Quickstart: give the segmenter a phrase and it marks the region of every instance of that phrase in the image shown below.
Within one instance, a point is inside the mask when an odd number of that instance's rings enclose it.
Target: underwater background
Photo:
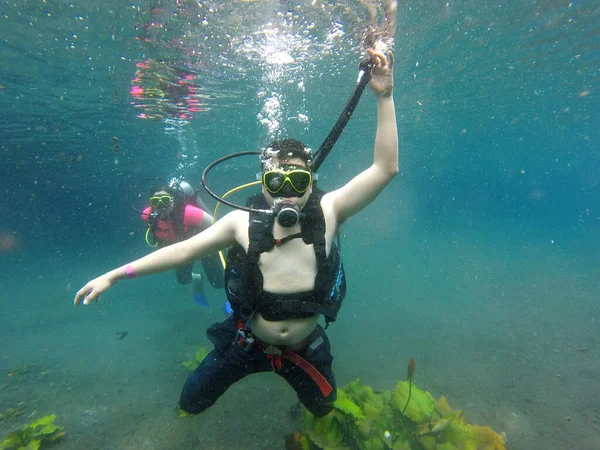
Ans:
[[[284,436],[303,427],[294,392],[275,374],[254,375],[233,386],[211,409],[196,417],[180,418],[175,408],[188,371],[182,366],[201,346],[211,348],[204,329],[223,318],[224,292],[206,288],[210,309],[193,302],[190,287],[178,285],[173,271],[117,284],[94,306],[73,308],[72,297],[88,280],[151,251],[144,241],[145,225],[131,206],[141,209],[150,178],[182,177],[198,186],[205,165],[232,152],[262,149],[274,137],[293,136],[316,150],[337,119],[355,83],[361,55],[359,33],[368,19],[363,2],[209,1],[102,2],[49,0],[0,0],[0,265],[0,436],[40,417],[53,413],[68,435],[55,446],[60,449],[283,448]],[[337,322],[328,329],[339,387],[358,378],[375,389],[388,390],[405,377],[409,357],[416,359],[415,384],[437,396],[442,395],[472,423],[487,425],[506,435],[508,449],[600,449],[600,208],[599,7],[597,1],[482,2],[459,0],[399,2],[395,40],[395,98],[400,140],[400,173],[373,204],[342,227],[342,244],[349,291]],[[336,189],[371,163],[376,120],[376,102],[367,88],[346,130],[319,172],[321,189]],[[258,161],[249,156],[223,165],[210,174],[211,187],[219,193],[254,179]],[[234,197],[241,204],[249,190]]]

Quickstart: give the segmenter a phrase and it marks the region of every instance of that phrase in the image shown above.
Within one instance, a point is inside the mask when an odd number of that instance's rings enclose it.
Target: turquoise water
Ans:
[[[185,177],[196,185],[207,163],[232,152],[260,149],[274,137],[291,135],[317,149],[337,118],[356,80],[360,43],[355,31],[365,24],[365,12],[358,3],[210,2],[70,2],[0,1],[0,178],[5,201],[0,203],[0,307],[0,413],[18,405],[20,413],[15,420],[0,419],[0,436],[32,418],[54,413],[69,435],[56,448],[122,449],[211,448],[283,448],[283,436],[300,428],[293,392],[273,374],[251,377],[236,385],[212,408],[196,418],[180,419],[174,409],[187,372],[180,364],[208,343],[203,330],[222,317],[223,293],[208,289],[209,309],[200,308],[170,272],[119,284],[92,308],[72,308],[73,293],[90,278],[147,253],[142,222],[125,200],[136,206],[146,178]],[[598,297],[600,285],[600,186],[599,37],[600,11],[596,2],[456,2],[399,3],[395,39],[395,97],[399,131],[401,173],[373,204],[343,227],[343,252],[350,290],[339,319],[329,330],[339,386],[358,378],[378,389],[390,389],[405,376],[409,357],[417,359],[416,384],[465,411],[466,419],[506,433],[510,449],[597,449],[600,444]],[[376,102],[366,91],[349,125],[320,171],[322,188],[334,189],[371,164]],[[222,167],[212,180],[218,192],[251,180],[258,167],[249,157]],[[160,89],[165,96],[136,97],[131,90],[141,75],[143,87]]]

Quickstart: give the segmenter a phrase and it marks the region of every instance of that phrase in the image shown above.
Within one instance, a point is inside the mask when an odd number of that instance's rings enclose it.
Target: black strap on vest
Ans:
[[[300,238],[302,237],[302,233],[298,233],[290,235],[280,239],[275,239],[275,246],[279,247],[280,246],[296,238]]]
[[[263,278],[258,265],[260,255],[271,250],[276,246],[300,236],[307,245],[313,244],[318,268],[325,266],[327,260],[325,241],[325,220],[320,204],[321,199],[325,192],[318,189],[314,189],[303,209],[303,213],[300,218],[301,232],[278,240],[273,235],[274,215],[255,212],[250,212],[249,221],[249,245],[243,271],[246,277],[244,291],[240,311],[243,320],[248,320],[256,311],[254,301],[262,291]],[[269,208],[263,194],[258,194],[248,199],[247,206],[253,209],[265,209]],[[320,279],[323,275],[318,269],[315,285],[316,290],[324,283]],[[322,293],[315,292],[316,296]]]
[[[185,213],[186,203],[182,198],[176,198],[173,212],[172,217],[173,223],[173,227],[176,233],[179,235],[183,234],[185,229],[184,220]]]

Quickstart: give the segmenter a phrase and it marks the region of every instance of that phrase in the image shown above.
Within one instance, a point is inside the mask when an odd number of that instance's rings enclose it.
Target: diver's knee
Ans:
[[[321,417],[325,416],[330,413],[333,409],[333,404],[328,403],[326,404],[314,405],[310,408],[309,409],[311,413],[317,417]]]
[[[189,414],[199,414],[210,407],[215,402],[209,402],[191,398],[182,395],[179,404],[179,408]]]
[[[308,401],[301,401],[304,405],[314,416],[318,417],[322,417],[330,413],[334,408],[333,401],[329,401],[329,398],[326,399],[321,397],[320,399],[311,399]]]

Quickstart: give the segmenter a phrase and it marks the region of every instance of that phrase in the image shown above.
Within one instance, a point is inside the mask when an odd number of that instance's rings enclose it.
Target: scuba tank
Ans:
[[[183,199],[183,203],[188,204],[199,207],[203,210],[208,213],[209,209],[207,205],[203,201],[196,190],[187,181],[176,179],[178,178],[172,178],[169,183],[169,185],[176,193],[179,197]]]

